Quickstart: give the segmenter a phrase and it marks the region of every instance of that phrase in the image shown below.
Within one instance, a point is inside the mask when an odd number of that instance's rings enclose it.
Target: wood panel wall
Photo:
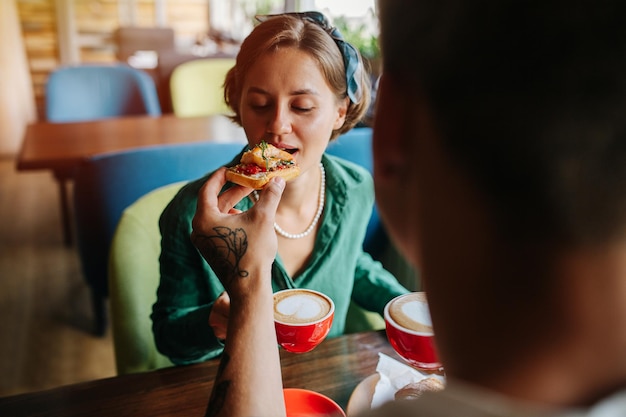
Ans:
[[[45,92],[45,84],[49,72],[59,65],[59,55],[54,0],[17,0],[17,6],[23,34],[24,42],[27,54],[39,120],[43,118],[43,107]]]
[[[157,0],[72,0],[74,14],[72,22],[77,36],[80,62],[114,62],[116,47],[113,40],[113,31],[121,25],[130,26],[152,27],[157,25]],[[45,119],[45,85],[49,73],[61,64],[57,22],[56,0],[16,0],[20,20],[27,52],[39,119]],[[202,34],[208,33],[209,27],[209,0],[166,0],[165,5],[165,24],[174,29],[177,43],[183,50]]]

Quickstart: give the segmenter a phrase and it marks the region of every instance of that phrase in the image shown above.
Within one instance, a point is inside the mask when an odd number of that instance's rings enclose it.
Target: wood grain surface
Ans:
[[[27,128],[17,161],[17,170],[36,170],[40,169],[59,170],[72,169],[84,159],[92,155],[146,146],[206,141],[229,142],[247,143],[243,129],[224,116],[179,118],[172,115],[165,115],[161,117],[141,116],[133,116],[74,123],[51,123],[41,122],[30,124]]]
[[[150,372],[110,378],[67,386],[39,392],[0,398],[0,415],[7,416],[117,416],[139,416],[204,415],[219,361],[213,360],[199,364],[168,368]],[[281,350],[281,360],[284,386],[310,389],[329,396],[345,409],[351,394],[357,384],[375,371],[379,352],[398,358],[388,343],[384,331],[352,334],[326,340],[312,351],[304,354],[293,354]]]

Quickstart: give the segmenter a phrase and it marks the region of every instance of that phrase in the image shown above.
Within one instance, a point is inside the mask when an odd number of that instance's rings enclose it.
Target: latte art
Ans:
[[[415,368],[430,371],[439,371],[443,366],[438,359],[435,343],[435,339],[426,294],[422,292],[413,292],[396,297],[387,303],[384,310],[385,328],[388,340],[396,352],[408,363]]]
[[[274,295],[274,316],[275,320],[283,323],[302,324],[315,322],[327,316],[331,310],[331,304],[326,298],[316,292],[305,290],[297,290],[293,291],[279,292]]]
[[[423,333],[433,333],[432,324],[426,299],[424,293],[411,293],[397,299],[392,302],[389,307],[389,315],[394,322],[400,326],[413,331]]]

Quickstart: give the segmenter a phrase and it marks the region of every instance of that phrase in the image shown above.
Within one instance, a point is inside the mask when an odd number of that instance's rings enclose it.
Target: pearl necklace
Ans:
[[[305,237],[309,235],[313,231],[317,224],[320,218],[323,211],[325,199],[325,171],[322,163],[320,163],[321,181],[318,201],[318,205],[316,213],[312,221],[308,227],[304,232],[296,234],[292,234],[285,231],[275,222],[274,224],[274,228],[277,233],[282,236],[289,239],[297,239]],[[259,197],[257,191],[254,191],[253,194],[256,201],[258,201]]]

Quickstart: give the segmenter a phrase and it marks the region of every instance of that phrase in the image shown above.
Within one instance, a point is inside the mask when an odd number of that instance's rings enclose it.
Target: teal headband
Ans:
[[[256,18],[259,22],[263,22],[269,19],[285,15],[292,16],[315,23],[328,33],[335,42],[339,49],[342,55],[345,67],[347,90],[347,95],[354,104],[359,103],[363,97],[363,93],[360,81],[362,74],[363,68],[357,51],[350,43],[346,42],[340,31],[335,27],[331,26],[329,20],[322,13],[315,11],[309,11],[305,12],[297,12],[269,15],[257,15]]]

